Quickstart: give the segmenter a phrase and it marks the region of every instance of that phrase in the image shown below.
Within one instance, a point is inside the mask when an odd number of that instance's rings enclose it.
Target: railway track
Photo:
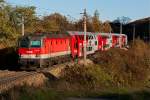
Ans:
[[[25,83],[30,81],[30,78],[32,78],[31,81],[32,79],[31,85],[31,87],[33,83],[36,83],[41,81],[40,77],[42,77],[44,80],[43,75],[46,78],[50,78],[50,76],[53,76],[55,78],[60,78],[62,70],[63,70],[67,67],[65,66],[71,66],[75,64],[76,63],[78,62],[65,62],[67,63],[57,64],[59,65],[54,65],[51,67],[40,69],[33,71],[17,71],[19,72],[11,71],[6,71],[8,70],[4,71],[5,70],[1,71],[0,69],[0,94],[5,91],[10,89],[16,86],[21,86],[25,84]]]
[[[27,72],[23,71],[25,72],[5,72],[7,73],[3,72],[5,74],[0,75],[0,93],[2,93],[2,92],[11,88],[18,85],[23,84],[23,83],[27,77],[28,77],[32,76],[36,74],[36,72]]]
[[[0,71],[0,79],[4,77],[10,76],[15,74],[15,72],[13,71],[9,72],[11,71],[5,70],[4,71]]]
[[[31,79],[31,76],[34,80],[38,80],[38,78],[34,78],[35,75],[36,77],[36,75],[45,73],[54,74],[53,76],[55,77],[55,75],[56,75],[61,71],[58,71],[58,69],[61,69],[57,67],[54,68],[52,67],[49,68],[39,69],[32,71],[12,71],[4,70],[0,70],[0,94],[5,91],[10,89],[16,86],[21,86],[27,82],[28,81],[30,81],[29,76]],[[54,70],[55,68],[55,72]],[[57,73],[56,71],[57,70]]]

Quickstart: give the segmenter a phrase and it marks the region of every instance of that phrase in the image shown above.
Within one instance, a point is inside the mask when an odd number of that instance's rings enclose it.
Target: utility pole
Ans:
[[[149,44],[150,42],[150,16],[149,18]]]
[[[122,44],[121,38],[122,30],[122,22],[120,22],[120,34],[119,39],[119,43],[120,49]]]
[[[21,18],[22,30],[22,36],[24,36],[24,16],[22,14]]]
[[[87,15],[86,10],[85,8],[83,13],[81,13],[79,14],[83,14],[84,20],[84,45],[83,43],[84,47],[84,64],[86,64],[86,34],[87,30],[86,21],[86,17]]]
[[[135,33],[136,29],[135,28],[135,24],[133,24],[133,44],[135,40]]]
[[[122,34],[122,22],[120,22],[120,34]]]

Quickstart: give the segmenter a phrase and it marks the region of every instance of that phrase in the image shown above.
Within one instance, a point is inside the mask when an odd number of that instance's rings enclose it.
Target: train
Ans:
[[[66,62],[66,61],[71,59],[82,58],[84,54],[84,32],[72,31],[68,31],[62,34],[60,33],[35,33],[31,35],[27,35],[23,36],[19,39],[18,46],[18,52],[19,58],[18,63],[21,65],[25,65],[25,66],[29,65],[28,68],[32,65],[33,66],[43,67],[53,65],[62,62]],[[128,42],[127,35],[123,34],[115,33],[102,33],[86,32],[86,54],[88,55],[93,54],[98,51],[105,51],[111,48],[123,48],[127,47]]]

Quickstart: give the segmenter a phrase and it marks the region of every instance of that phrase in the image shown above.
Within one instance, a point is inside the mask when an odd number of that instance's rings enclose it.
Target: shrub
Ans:
[[[150,62],[150,53],[149,46],[141,40],[136,40],[135,42],[131,44],[131,48],[128,50],[127,51],[116,48],[108,50],[110,51],[101,52],[97,52],[92,59],[96,64],[101,65],[98,67],[102,67],[105,71],[107,73],[111,75],[113,80],[116,85],[123,86],[140,85],[144,85],[144,81],[145,82],[148,80],[150,68],[149,62]],[[148,58],[149,60],[147,60]]]
[[[95,88],[96,90],[96,88],[108,86],[113,83],[110,75],[106,73],[105,72],[105,71],[96,65],[84,66],[85,65],[80,66],[82,65],[77,65],[73,66],[69,66],[64,70],[64,74],[62,78],[71,84],[78,84],[88,89],[88,88],[91,89],[91,88],[93,89]]]

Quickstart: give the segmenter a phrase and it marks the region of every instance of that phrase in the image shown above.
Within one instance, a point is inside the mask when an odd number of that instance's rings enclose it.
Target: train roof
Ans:
[[[68,34],[72,36],[73,35],[84,35],[84,32],[74,31],[68,31]],[[86,35],[96,35],[91,32],[86,32]]]
[[[125,34],[115,33],[95,33],[96,35],[107,36],[113,35],[118,36],[122,35],[123,36],[127,36]]]
[[[72,31],[68,31],[64,33],[41,33],[27,34],[22,37],[23,38],[28,38],[26,37],[30,38],[34,37],[39,38],[45,38],[43,37],[52,38],[69,38],[70,36],[79,35],[84,35],[84,32]],[[125,34],[113,33],[100,33],[96,32],[98,33],[94,32],[87,32],[86,34],[90,36],[97,35],[106,36],[107,37],[111,35],[120,36],[120,35],[125,36],[127,36]]]
[[[127,36],[124,34],[112,33],[112,35],[118,36],[122,35],[120,36]]]
[[[68,38],[69,36],[69,34],[65,33],[36,33],[32,34],[29,34],[22,37],[32,37],[30,38],[34,37],[45,38],[43,37],[52,38]]]

